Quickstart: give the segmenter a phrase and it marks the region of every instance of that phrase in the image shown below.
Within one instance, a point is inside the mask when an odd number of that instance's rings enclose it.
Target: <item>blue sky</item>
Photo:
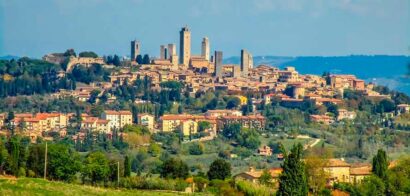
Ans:
[[[357,54],[409,54],[410,44],[410,0],[255,0],[61,0],[0,0],[0,56],[11,54],[11,55],[39,57],[47,53],[63,51],[68,48],[74,48],[77,52],[87,50],[94,51],[101,55],[108,54],[129,55],[130,40],[135,38],[142,41],[142,52],[158,57],[160,44],[178,43],[179,29],[187,24],[192,32],[192,52],[200,54],[200,43],[203,36],[209,36],[212,50],[223,50],[225,57],[240,55],[240,49],[245,48],[255,55],[293,56],[322,55],[327,56]]]

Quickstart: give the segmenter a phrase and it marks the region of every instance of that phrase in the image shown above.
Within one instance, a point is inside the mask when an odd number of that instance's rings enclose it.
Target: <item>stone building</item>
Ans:
[[[206,59],[205,60],[209,61],[210,59],[210,46],[208,37],[204,37],[202,41],[201,54],[202,57]]]
[[[139,54],[140,56],[140,49],[141,45],[139,41],[135,40],[134,40],[132,41],[131,42],[131,61],[136,61],[136,58]]]
[[[222,51],[215,51],[215,54],[214,59],[215,57],[214,66],[215,74],[213,74],[217,77],[220,77],[221,78],[223,74],[223,70],[222,65],[223,55]]]
[[[186,26],[182,28],[180,32],[180,54],[179,60],[181,65],[182,64],[187,68],[189,65],[190,60],[191,56],[191,33],[188,28],[187,26]]]
[[[247,51],[244,49],[242,49],[241,52],[241,70],[243,78],[248,76],[248,70],[252,68],[253,68],[253,58],[251,54]]]

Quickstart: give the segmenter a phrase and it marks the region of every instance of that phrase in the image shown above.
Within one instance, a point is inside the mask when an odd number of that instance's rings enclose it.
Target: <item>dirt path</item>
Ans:
[[[320,141],[320,139],[315,139],[315,141],[311,144],[308,146],[311,148],[318,144]]]

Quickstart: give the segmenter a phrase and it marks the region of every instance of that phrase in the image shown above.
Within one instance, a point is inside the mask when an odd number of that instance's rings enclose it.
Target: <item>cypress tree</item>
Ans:
[[[133,104],[132,109],[133,123],[136,124],[138,124],[138,112],[139,112],[137,107],[134,105]]]
[[[386,179],[387,177],[388,162],[386,152],[384,151],[385,150],[379,149],[376,156],[373,159],[372,168],[372,172],[376,175],[382,179]]]
[[[11,137],[8,143],[8,151],[10,155],[10,169],[13,175],[19,176],[18,175],[19,166],[20,152],[20,141],[19,137],[13,136],[15,137]]]
[[[136,58],[136,62],[139,64],[142,64],[143,63],[143,59],[142,55],[138,55]]]
[[[303,196],[308,195],[308,189],[307,178],[305,172],[305,165],[301,159],[303,147],[300,143],[298,145],[294,145],[291,150],[290,154],[287,154],[283,149],[285,160],[282,165],[283,171],[279,178],[279,188],[277,192],[277,196],[286,196],[290,195],[297,196]],[[284,149],[283,146],[280,148]]]
[[[131,173],[131,166],[130,161],[128,156],[126,154],[124,162],[124,177],[130,177]]]

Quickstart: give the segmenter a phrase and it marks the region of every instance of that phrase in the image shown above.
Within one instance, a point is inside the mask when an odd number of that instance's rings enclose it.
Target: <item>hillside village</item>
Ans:
[[[190,179],[187,174],[203,175],[204,171],[212,167],[210,159],[221,159],[232,164],[232,179],[258,185],[267,183],[276,190],[280,188],[279,181],[284,172],[283,166],[300,143],[301,153],[307,157],[301,161],[308,165],[316,165],[309,162],[320,155],[321,165],[317,165],[325,174],[318,178],[325,179],[326,188],[345,183],[355,185],[374,175],[374,167],[369,161],[379,148],[385,148],[398,155],[409,153],[410,99],[407,95],[365,81],[349,74],[334,74],[326,72],[322,75],[300,74],[292,65],[281,69],[271,65],[254,65],[251,53],[242,48],[240,64],[222,64],[223,52],[218,50],[211,56],[208,37],[203,38],[201,55],[191,55],[191,33],[188,27],[183,27],[180,32],[181,40],[181,54],[177,55],[175,44],[161,45],[159,58],[141,54],[141,41],[131,41],[131,58],[121,58],[117,55],[100,57],[93,52],[88,51],[77,54],[72,48],[63,53],[46,54],[41,61],[24,57],[18,60],[2,61],[0,93],[5,104],[11,104],[0,113],[0,134],[6,144],[8,139],[16,137],[28,138],[27,151],[29,145],[39,146],[47,142],[58,144],[62,143],[81,153],[103,151],[110,155],[111,161],[117,161],[123,177],[130,177],[132,172],[140,178],[141,174],[167,176],[163,173],[165,165],[183,165],[187,175],[175,177],[187,180],[186,191],[195,192],[194,178]],[[390,170],[397,165],[397,160],[390,159],[388,163]],[[30,168],[32,176],[39,177],[41,173]],[[48,70],[40,74],[36,73],[35,67]],[[13,71],[13,65],[24,71]],[[112,172],[110,178],[119,180],[116,176]],[[91,184],[98,181],[89,176]],[[168,157],[178,157],[177,162],[166,162],[176,160]],[[126,167],[131,169],[127,176],[125,172]],[[27,102],[35,102],[31,108]],[[120,168],[119,161],[125,164]]]

